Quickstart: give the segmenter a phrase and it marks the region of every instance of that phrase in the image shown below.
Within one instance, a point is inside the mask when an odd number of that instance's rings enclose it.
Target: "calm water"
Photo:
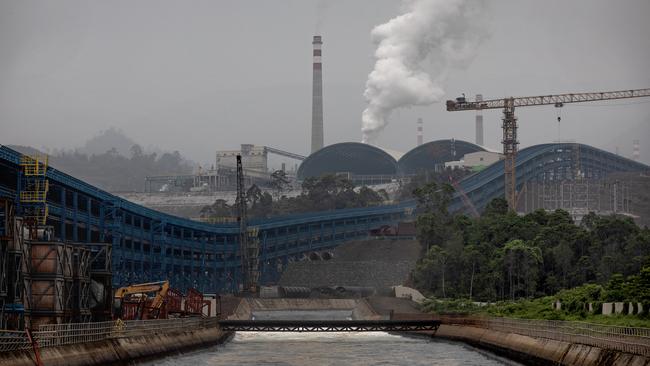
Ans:
[[[470,365],[490,366],[518,364],[484,353],[458,343],[450,343],[422,338],[405,337],[381,332],[359,333],[271,333],[261,332],[247,333],[239,332],[230,342],[214,348],[151,362],[149,365],[183,365],[190,366],[213,365],[368,365]]]

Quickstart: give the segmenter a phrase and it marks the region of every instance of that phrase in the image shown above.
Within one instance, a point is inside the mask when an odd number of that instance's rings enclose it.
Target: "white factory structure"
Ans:
[[[216,163],[215,165],[216,169],[223,168],[236,168],[236,156],[241,153],[242,159],[242,164],[244,169],[262,172],[268,172],[268,152],[267,147],[249,144],[242,144],[240,150],[221,150],[216,152]]]
[[[445,167],[456,168],[467,168],[475,171],[479,171],[490,165],[503,159],[504,158],[503,154],[497,152],[489,151],[478,151],[466,154],[465,154],[461,160],[455,161],[450,161],[445,163]]]

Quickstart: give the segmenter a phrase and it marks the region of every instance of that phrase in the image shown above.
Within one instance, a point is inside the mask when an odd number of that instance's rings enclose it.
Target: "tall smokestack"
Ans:
[[[321,50],[322,40],[321,36],[313,36],[313,88],[312,111],[311,151],[312,154],[322,148],[324,144],[323,119],[323,107],[322,84],[322,73]]]
[[[475,143],[480,146],[484,146],[483,125],[483,118],[482,111],[479,109],[475,118]],[[482,94],[477,94],[476,97],[476,102],[480,102],[483,101]]]
[[[423,122],[422,118],[418,118],[417,123],[417,146],[421,146],[423,143]]]
[[[638,161],[640,158],[640,141],[638,140],[633,140],[633,150],[632,159]]]

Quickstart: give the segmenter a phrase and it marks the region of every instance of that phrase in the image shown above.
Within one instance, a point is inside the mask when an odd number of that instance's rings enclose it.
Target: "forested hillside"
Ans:
[[[650,264],[650,230],[637,226],[631,219],[620,216],[597,216],[593,214],[586,216],[580,225],[575,225],[567,212],[560,210],[550,213],[540,210],[521,217],[509,209],[504,199],[496,199],[490,203],[481,217],[454,216],[447,213],[447,205],[453,188],[433,183],[414,191],[419,203],[420,214],[417,223],[419,238],[428,250],[413,275],[419,289],[427,294],[442,298],[466,298],[483,301],[511,300],[552,295],[563,289],[573,288],[588,283],[605,285],[614,280],[623,282],[630,276],[639,274],[643,266]]]
[[[143,191],[145,177],[151,175],[166,175],[189,174],[193,171],[192,164],[182,157],[178,151],[161,153],[145,152],[141,146],[137,144],[117,130],[110,129],[94,137],[85,144],[82,148],[74,150],[55,150],[50,153],[49,160],[50,165],[66,173],[111,192],[135,191]],[[43,154],[34,148],[22,146],[9,146],[25,155]],[[130,146],[127,152],[124,151],[126,145]]]

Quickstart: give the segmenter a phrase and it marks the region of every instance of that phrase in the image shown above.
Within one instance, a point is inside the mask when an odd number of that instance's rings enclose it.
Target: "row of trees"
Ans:
[[[160,154],[152,153],[145,153],[138,144],[131,146],[130,156],[121,155],[114,147],[102,154],[87,155],[78,151],[70,152],[60,152],[50,158],[51,164],[60,170],[86,181],[108,191],[141,191],[144,186],[145,177],[155,175],[172,175],[191,174],[193,169],[191,164],[184,159],[178,151]]]
[[[598,216],[592,213],[584,218],[580,226],[575,225],[568,213],[560,210],[550,213],[540,210],[521,217],[509,209],[505,199],[496,199],[489,204],[481,217],[474,219],[461,215],[451,216],[446,209],[454,188],[444,184],[431,183],[414,191],[420,211],[417,222],[419,240],[425,244],[426,253],[414,272],[415,284],[424,292],[438,297],[453,298],[467,298],[489,301],[534,297],[554,294],[560,290],[579,286],[585,283],[605,284],[614,279],[638,274],[644,264],[650,264],[650,230],[639,228],[631,219],[619,216]]]
[[[272,189],[274,194],[262,190],[256,185],[251,186],[246,192],[248,215],[254,218],[309,212],[348,208],[365,207],[380,204],[388,200],[388,195],[385,190],[375,191],[366,186],[356,189],[351,181],[343,177],[335,175],[327,175],[317,178],[308,178],[303,181],[301,194],[294,197],[281,196],[283,189],[282,179],[273,179]],[[213,218],[232,217],[236,216],[236,204],[229,205],[224,199],[219,199],[212,205],[204,207],[201,213],[204,218]]]

